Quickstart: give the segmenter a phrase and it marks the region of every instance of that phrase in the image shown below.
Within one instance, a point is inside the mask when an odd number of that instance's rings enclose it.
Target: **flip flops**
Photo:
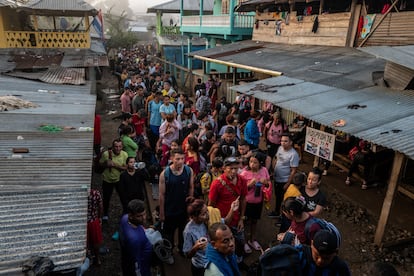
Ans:
[[[251,241],[248,241],[248,245],[252,248],[257,251],[261,251],[262,248],[260,244],[255,240]]]
[[[248,254],[252,253],[252,251],[248,244],[246,244],[248,243],[244,244],[244,251],[247,255]]]

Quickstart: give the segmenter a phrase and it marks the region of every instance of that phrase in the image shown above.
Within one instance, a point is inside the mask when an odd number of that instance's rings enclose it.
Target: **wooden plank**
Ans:
[[[352,4],[351,11],[353,10],[352,15],[349,21],[349,27],[350,25],[349,31],[347,36],[347,40],[346,45],[349,47],[354,47],[358,29],[359,20],[361,13],[362,5],[360,4],[356,4],[356,0],[353,0]]]
[[[377,227],[375,235],[374,242],[377,246],[381,246],[382,241],[390,213],[394,198],[395,192],[397,189],[401,171],[401,169],[405,159],[405,157],[402,153],[396,152],[394,158],[393,165],[386,195],[384,199],[383,205]]]
[[[404,187],[400,186],[398,187],[398,191],[405,195],[411,199],[414,200],[414,193]]]

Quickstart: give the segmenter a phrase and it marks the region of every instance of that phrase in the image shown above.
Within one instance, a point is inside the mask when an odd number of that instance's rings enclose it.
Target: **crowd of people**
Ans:
[[[123,275],[149,275],[154,252],[151,244],[146,236],[144,227],[147,213],[144,202],[147,198],[144,192],[145,181],[150,181],[154,189],[158,188],[158,207],[156,228],[171,245],[171,254],[189,258],[192,275],[240,275],[241,269],[247,269],[243,259],[254,251],[267,255],[257,236],[257,227],[264,212],[280,229],[275,235],[280,242],[299,249],[304,255],[301,269],[305,275],[351,275],[348,266],[337,255],[340,245],[338,236],[324,228],[314,218],[323,218],[323,210],[327,203],[326,197],[319,188],[325,171],[315,168],[306,174],[298,169],[302,157],[303,131],[292,136],[278,109],[271,104],[266,104],[261,112],[256,111],[250,97],[239,93],[233,103],[227,102],[226,97],[219,97],[220,79],[213,75],[205,83],[199,78],[194,88],[194,98],[185,93],[179,93],[176,78],[168,71],[164,71],[161,65],[148,59],[143,49],[120,51],[115,71],[119,78],[122,121],[118,129],[113,131],[115,137],[109,150],[99,153],[98,166],[102,166],[102,198],[97,190],[92,190],[89,201],[88,234],[95,260],[99,263],[100,221],[109,221],[110,202],[114,188],[119,196],[122,207],[120,230],[111,238],[120,240]],[[301,115],[294,120],[295,128],[303,130],[307,122]]]

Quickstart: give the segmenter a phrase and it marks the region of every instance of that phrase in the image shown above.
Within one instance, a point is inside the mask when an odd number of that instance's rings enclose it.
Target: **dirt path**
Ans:
[[[410,246],[380,249],[373,245],[374,234],[377,221],[374,217],[378,215],[378,205],[382,206],[383,190],[372,190],[362,191],[357,187],[344,187],[345,174],[332,166],[328,176],[323,179],[322,189],[328,197],[329,206],[322,216],[327,220],[332,222],[341,230],[344,241],[339,255],[349,263],[353,275],[366,275],[367,266],[374,261],[387,261],[393,263],[402,275],[414,275],[414,247]],[[102,257],[103,262],[100,267],[92,267],[85,275],[121,275],[120,268],[120,256],[119,245],[117,241],[112,241],[111,237],[118,227],[121,210],[118,195],[114,193],[111,203],[109,223],[103,225],[104,243],[110,252]],[[108,111],[102,103],[98,102],[97,111],[102,117],[102,144],[107,147],[116,136],[116,131],[120,123],[118,119],[111,119],[117,115],[108,115]],[[258,227],[259,242],[265,247],[273,242],[278,229],[273,225],[274,221],[263,214]],[[398,227],[387,227],[386,240],[390,241],[398,239],[411,237],[411,233],[403,228],[410,229],[414,227],[412,223],[405,223],[398,220],[398,210],[394,210],[393,215],[397,219],[391,220],[395,226],[399,223]],[[190,275],[190,261],[177,256],[175,265],[166,267],[166,275]],[[401,212],[407,215],[411,214],[413,203],[403,198],[398,198]],[[100,87],[116,88],[116,79],[106,72]],[[310,170],[313,157],[305,153],[305,163],[300,165],[299,169],[306,172]],[[101,188],[101,180],[99,175],[93,177],[93,186]],[[253,263],[258,257],[258,253],[254,253],[246,258],[246,263]],[[151,201],[151,206],[155,206],[157,201]]]

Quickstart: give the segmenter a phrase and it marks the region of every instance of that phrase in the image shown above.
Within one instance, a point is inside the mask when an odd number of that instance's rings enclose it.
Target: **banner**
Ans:
[[[95,16],[92,22],[92,24],[98,34],[103,41],[104,39],[104,34],[103,21],[103,17],[102,12],[103,11],[99,10],[98,14]]]
[[[334,152],[335,140],[335,135],[331,134],[309,127],[307,127],[306,131],[305,146],[304,150],[312,154],[327,160],[332,161]]]

